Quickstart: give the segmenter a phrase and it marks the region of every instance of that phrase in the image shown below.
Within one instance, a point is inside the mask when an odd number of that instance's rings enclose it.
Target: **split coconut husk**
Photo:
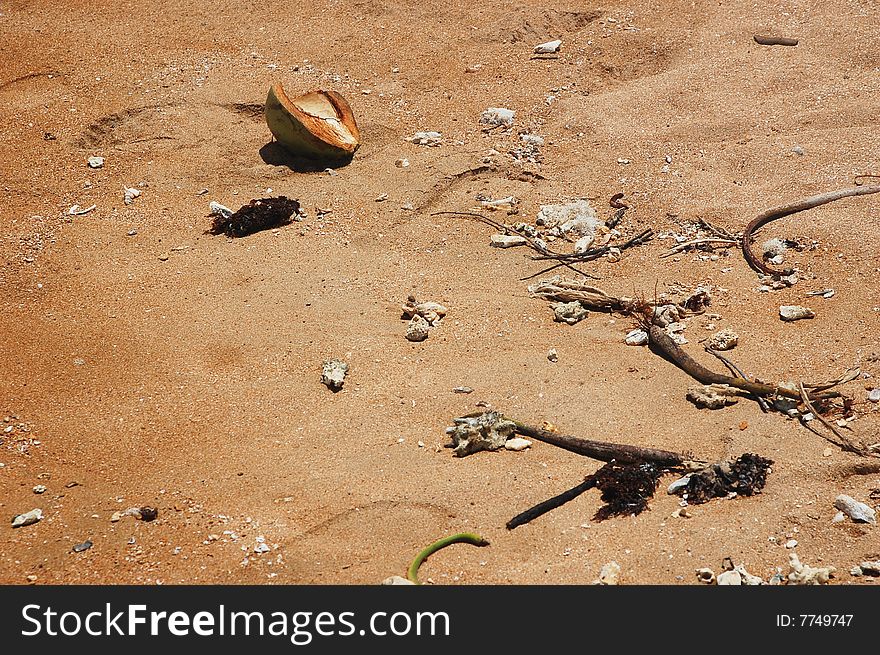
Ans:
[[[292,99],[287,96],[280,83],[275,83],[270,88],[264,110],[266,122],[275,139],[285,148],[293,154],[311,159],[330,160],[350,159],[360,144],[360,134],[350,105],[339,93],[317,89]]]

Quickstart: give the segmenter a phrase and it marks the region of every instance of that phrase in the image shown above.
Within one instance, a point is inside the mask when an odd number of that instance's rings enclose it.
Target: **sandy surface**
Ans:
[[[564,2],[418,2],[414,0],[280,3],[17,0],[0,4],[0,414],[13,429],[0,435],[0,583],[371,583],[401,573],[421,546],[448,533],[475,530],[491,541],[490,548],[451,547],[427,561],[421,575],[439,584],[590,583],[609,559],[621,563],[623,583],[696,584],[694,569],[731,557],[765,579],[787,564],[789,538],[803,562],[837,566],[836,583],[863,583],[847,573],[855,563],[880,556],[877,527],[831,521],[838,492],[867,502],[880,473],[852,474],[859,460],[778,413],[764,414],[748,399],[720,411],[699,410],[684,399],[691,379],[647,349],[622,345],[632,320],[595,312],[575,327],[553,322],[549,304],[529,297],[523,277],[542,269],[529,250],[489,248],[490,227],[435,210],[473,210],[476,195],[519,197],[520,219],[532,221],[541,204],[587,197],[605,219],[610,195],[623,191],[632,206],[620,228],[626,238],[645,228],[680,233],[701,217],[735,232],[767,206],[850,185],[855,174],[879,171],[880,41],[875,4],[867,0],[768,3],[608,2],[596,7]],[[878,442],[879,408],[865,399],[880,371],[880,196],[838,202],[776,222],[760,233],[818,245],[788,257],[802,272],[797,286],[765,294],[737,249],[659,258],[675,241],[661,240],[585,266],[609,293],[646,296],[711,283],[715,318],[694,317],[685,333],[691,355],[717,369],[700,347],[709,323],[738,331],[741,343],[729,356],[747,372],[767,380],[829,380],[856,363],[869,375],[844,387],[854,403],[853,438]],[[636,517],[590,522],[601,501],[595,491],[511,533],[503,525],[518,512],[580,482],[598,463],[537,442],[530,450],[452,457],[443,428],[481,400],[531,424],[551,421],[569,434],[683,451],[711,460],[753,451],[776,461],[763,495],[690,507],[692,519],[672,518],[680,499],[666,495],[667,476],[648,511]],[[351,102],[364,135],[352,163],[334,173],[294,171],[280,162],[260,112],[269,85],[278,79],[290,93],[333,87]],[[236,208],[253,198],[282,194],[302,201],[306,221],[237,240],[208,235],[210,199]],[[445,304],[450,312],[425,343],[408,343],[399,307],[409,293]],[[319,382],[321,361],[341,357],[352,365],[344,390],[333,395]],[[515,109],[514,129],[485,133],[477,119],[487,106]],[[513,160],[521,131],[545,137],[539,164]],[[156,522],[109,521],[113,512],[145,504],[160,509]],[[784,325],[776,315],[781,304],[807,304],[816,319]],[[416,130],[439,130],[443,145],[428,148],[403,141]],[[755,32],[798,37],[798,47],[759,47]],[[565,42],[557,58],[533,59],[532,46],[557,37]],[[12,530],[10,517],[37,507],[45,512],[40,523]],[[833,299],[805,298],[807,290],[835,288]],[[143,190],[131,205],[123,205],[123,185]],[[72,204],[98,207],[85,216],[68,216]],[[70,548],[88,538],[95,546],[77,555]],[[88,169],[89,156],[105,157],[103,169]],[[252,552],[261,535],[272,552]]]

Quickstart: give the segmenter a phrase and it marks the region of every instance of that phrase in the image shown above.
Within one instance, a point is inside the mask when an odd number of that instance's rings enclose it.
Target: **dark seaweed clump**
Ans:
[[[650,463],[624,465],[610,462],[598,470],[594,475],[596,486],[601,492],[601,499],[606,504],[597,511],[593,520],[600,521],[616,516],[636,515],[648,508],[648,501],[653,497],[663,470]]]
[[[691,475],[688,484],[679,491],[687,494],[687,501],[692,504],[702,504],[716,497],[725,497],[732,493],[749,496],[759,493],[766,483],[766,478],[773,461],[755,454],[746,453],[729,463],[713,464]]]
[[[280,195],[280,197],[255,199],[235,212],[227,218],[221,215],[215,216],[209,233],[214,235],[225,234],[230,237],[243,237],[261,231],[286,225],[292,222],[292,216],[298,212],[300,208],[299,202]]]

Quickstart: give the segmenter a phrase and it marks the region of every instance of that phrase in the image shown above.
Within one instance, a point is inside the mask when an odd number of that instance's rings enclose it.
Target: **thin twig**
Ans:
[[[743,379],[748,379],[746,375],[732,362],[718,352],[707,346],[703,346],[705,351],[719,359],[730,371],[734,375]],[[765,399],[761,396],[756,394],[750,393],[749,395],[758,403],[763,413],[767,413],[769,410],[769,406]]]
[[[506,527],[508,530],[512,530],[533,520],[551,511],[576,498],[596,486],[596,480],[595,476],[591,475],[578,485],[560,494],[538,504],[522,512],[507,522]]]
[[[731,246],[740,244],[737,240],[728,238],[708,237],[710,238],[700,238],[679,244],[671,249],[667,252],[660,255],[660,258],[668,257],[694,246],[713,244]]]
[[[807,394],[802,381],[799,386],[800,397],[805,406],[816,418],[821,423],[830,430],[842,443],[835,442],[815,431],[814,432],[827,440],[844,449],[862,456],[866,456],[870,454],[863,448],[853,443],[846,437],[838,432],[838,430],[819,413],[812,404]]]
[[[841,199],[854,196],[866,195],[880,192],[880,184],[870,186],[858,186],[825,193],[809,197],[784,205],[771,208],[761,213],[748,224],[743,232],[742,245],[742,251],[746,260],[752,268],[758,272],[768,275],[789,275],[793,273],[794,269],[777,270],[767,265],[751,249],[752,236],[755,231],[771,221],[802,211],[814,208]]]

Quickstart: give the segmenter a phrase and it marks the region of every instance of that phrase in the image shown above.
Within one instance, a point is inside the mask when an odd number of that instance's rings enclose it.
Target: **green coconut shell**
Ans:
[[[312,159],[325,160],[335,160],[350,159],[360,144],[360,134],[350,104],[337,92],[317,89],[292,99],[287,96],[279,82],[270,87],[264,110],[266,122],[275,139],[292,154]]]

